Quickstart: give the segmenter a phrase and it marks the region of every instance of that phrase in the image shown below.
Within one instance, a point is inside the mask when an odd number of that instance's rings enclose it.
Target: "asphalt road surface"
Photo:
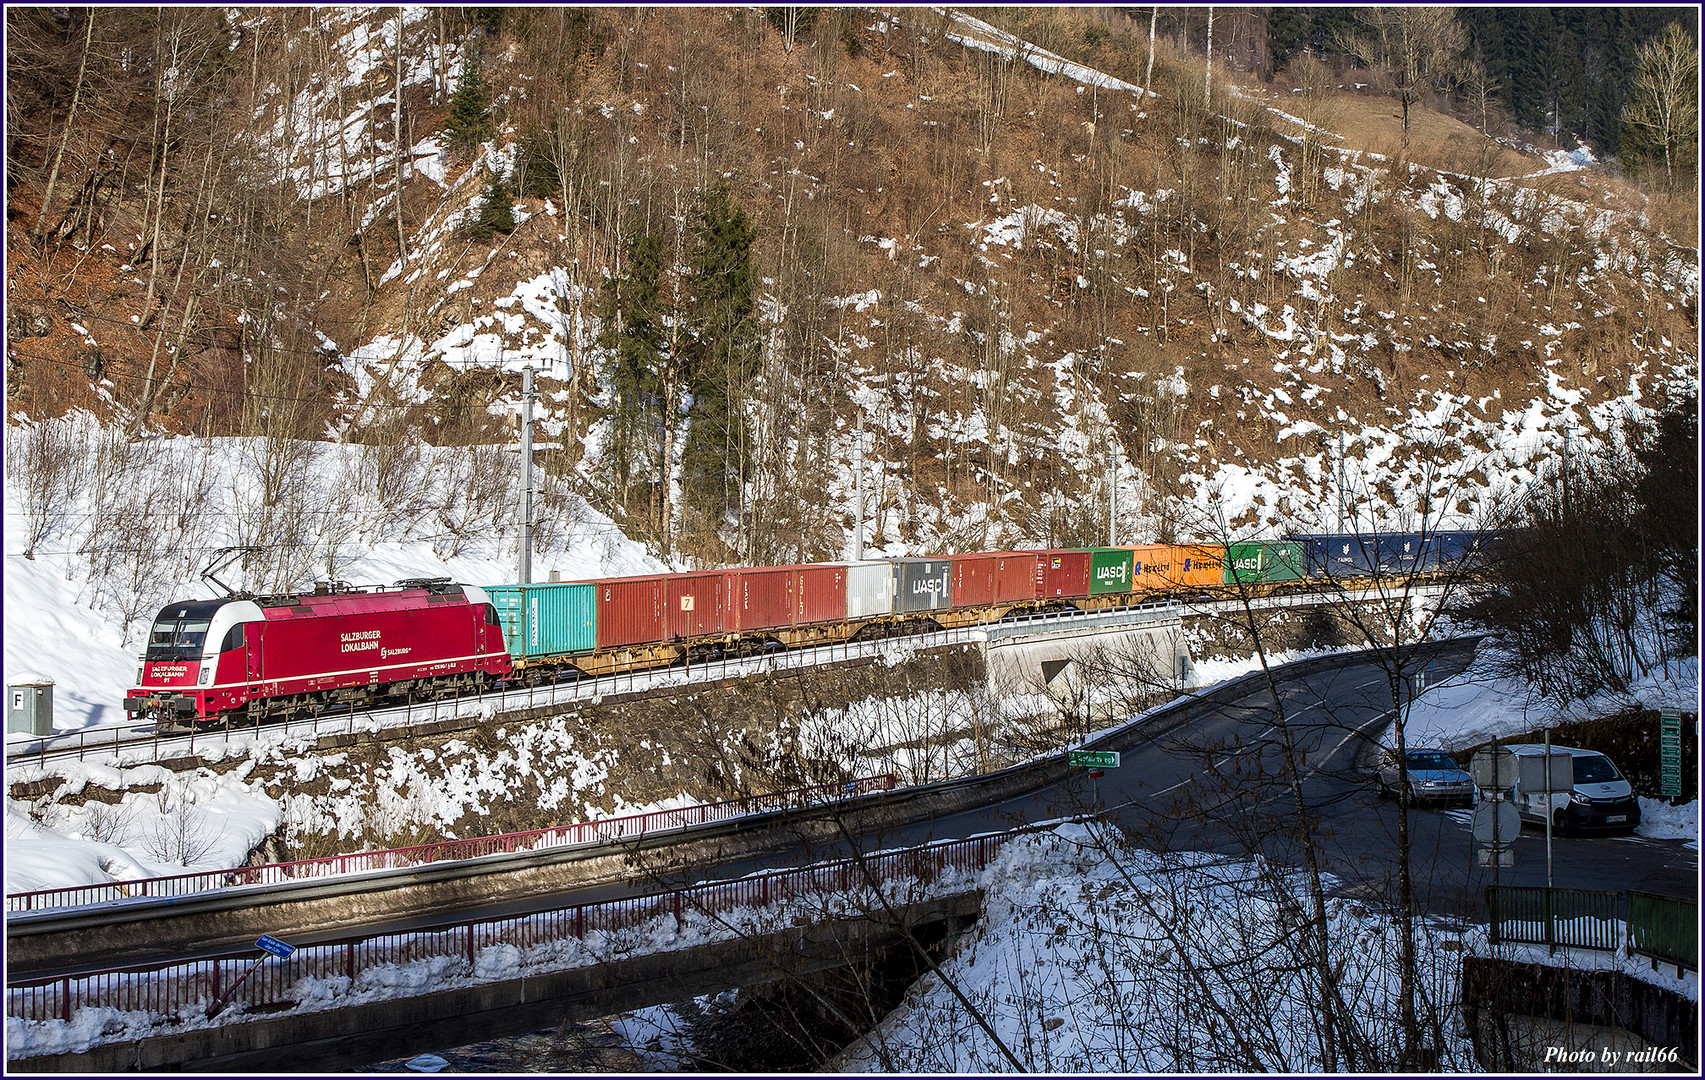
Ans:
[[[1264,855],[1286,865],[1303,866],[1299,821],[1308,821],[1319,861],[1336,894],[1394,903],[1398,895],[1399,805],[1379,798],[1372,771],[1375,753],[1393,721],[1394,705],[1386,672],[1369,661],[1350,661],[1345,667],[1277,678],[1283,721],[1265,688],[1222,706],[1192,705],[1181,720],[1173,716],[1132,732],[1118,766],[1094,778],[1087,768],[1067,781],[1004,802],[857,838],[860,849],[871,852],[999,831],[1094,812],[1114,822],[1130,837],[1149,849]],[[1496,870],[1477,866],[1468,810],[1413,806],[1410,812],[1410,850],[1415,896],[1424,911],[1485,921],[1484,889],[1491,883],[1545,885],[1547,881],[1544,831],[1528,826],[1515,843],[1515,867]],[[1651,892],[1696,898],[1698,855],[1683,842],[1627,837],[1571,837],[1552,840],[1551,882],[1562,887]],[[1425,684],[1436,684],[1464,669],[1472,658],[1472,644],[1440,645]],[[719,880],[775,867],[751,861],[702,870],[694,880]],[[800,848],[793,865],[848,854],[848,843]],[[1296,760],[1301,792],[1288,782],[1287,760]]]

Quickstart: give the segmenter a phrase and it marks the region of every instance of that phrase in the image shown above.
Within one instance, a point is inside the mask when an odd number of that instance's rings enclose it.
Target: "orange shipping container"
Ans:
[[[1215,544],[1154,544],[1133,546],[1133,583],[1138,592],[1170,593],[1185,589],[1197,590],[1221,585],[1223,578],[1224,546]]]

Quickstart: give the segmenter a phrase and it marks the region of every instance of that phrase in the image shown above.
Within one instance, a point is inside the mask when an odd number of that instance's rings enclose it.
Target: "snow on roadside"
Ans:
[[[196,870],[217,870],[240,866],[256,846],[277,829],[283,815],[279,804],[245,781],[250,765],[222,775],[205,768],[177,776],[155,766],[157,792],[124,791],[116,804],[92,799],[78,806],[53,801],[33,816],[18,800],[6,798],[5,887],[6,894],[173,875]]]
[[[1110,837],[1084,825],[1065,825],[1006,844],[984,876],[985,906],[977,931],[941,966],[1027,1069],[1046,1072],[1313,1071],[1320,1068],[1309,1032],[1307,994],[1287,943],[1296,933],[1286,913],[1299,885],[1288,873],[1265,862],[1186,852],[1164,855],[1119,847]],[[1008,1071],[1012,1066],[939,978],[927,974],[883,1023],[832,1064],[841,1071],[962,1072]],[[1348,986],[1357,987],[1360,1014],[1375,1045],[1391,1045],[1397,988],[1395,928],[1362,904],[1338,899],[1329,909]],[[1461,930],[1430,920],[1418,928],[1426,993],[1434,1001],[1450,1001],[1459,972]],[[1227,1038],[1207,1008],[1179,1008],[1179,986],[1210,987],[1229,1029],[1264,1033],[1243,1046]],[[1444,1068],[1472,1066],[1471,1051],[1461,1038],[1448,1031],[1440,1062]]]
[[[1699,846],[1699,824],[1700,804],[1698,799],[1678,806],[1661,799],[1653,799],[1642,796],[1638,799],[1641,813],[1641,823],[1636,830],[1636,835],[1653,839],[1682,839],[1688,841],[1687,846],[1697,851]]]
[[[1613,715],[1635,702],[1648,709],[1677,709],[1697,713],[1699,698],[1699,667],[1697,657],[1672,663],[1667,677],[1657,673],[1634,684],[1625,695],[1559,703],[1539,697],[1526,682],[1492,673],[1508,663],[1490,646],[1482,644],[1470,669],[1443,683],[1430,687],[1409,706],[1406,741],[1413,745],[1430,744],[1454,751],[1477,745],[1495,737],[1524,736],[1556,723]]]

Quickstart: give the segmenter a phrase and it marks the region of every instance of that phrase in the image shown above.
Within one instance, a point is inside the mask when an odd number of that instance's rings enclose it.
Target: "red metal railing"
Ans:
[[[7,911],[29,911],[78,906],[136,897],[177,897],[238,885],[269,884],[364,871],[405,868],[440,861],[450,861],[617,839],[632,839],[651,832],[682,828],[762,811],[806,806],[833,798],[895,788],[895,776],[887,774],[849,781],[693,806],[604,819],[537,830],[275,864],[57,888],[7,895]]]
[[[480,981],[482,951],[501,945],[523,950],[554,944],[552,955],[531,957],[530,970],[558,970],[656,951],[670,925],[695,932],[690,944],[740,933],[724,917],[744,909],[772,909],[780,926],[824,916],[822,903],[802,905],[795,911],[780,910],[788,901],[834,893],[855,897],[874,880],[880,887],[903,881],[928,885],[950,871],[979,872],[1014,833],[940,843],[855,859],[512,917],[465,922],[434,930],[349,938],[299,947],[288,959],[267,959],[231,994],[238,978],[257,958],[252,951],[183,963],[110,969],[78,976],[15,983],[7,985],[7,1017],[27,1021],[69,1020],[79,1009],[99,1007],[203,1027],[206,1007],[228,993],[241,1008],[338,1007],[337,997],[351,991],[364,972],[434,959],[445,961],[423,981],[428,990],[442,990],[447,980]],[[494,965],[492,975],[513,973],[512,954],[504,954],[501,969]],[[894,899],[907,903],[923,897],[914,894]],[[636,931],[624,940],[621,931]]]

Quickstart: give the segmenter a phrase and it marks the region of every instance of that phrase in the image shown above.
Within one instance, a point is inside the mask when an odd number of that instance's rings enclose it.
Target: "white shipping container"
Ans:
[[[847,616],[849,620],[892,614],[894,607],[894,577],[891,564],[886,560],[841,564],[846,567]]]

